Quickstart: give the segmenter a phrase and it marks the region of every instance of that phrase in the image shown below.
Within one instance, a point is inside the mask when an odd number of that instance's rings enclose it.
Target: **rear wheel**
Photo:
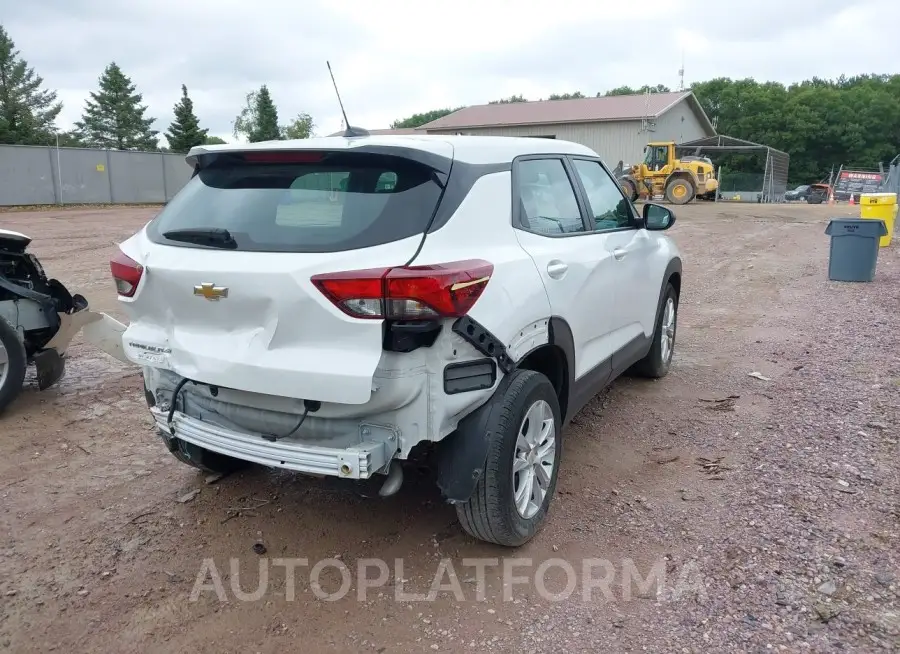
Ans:
[[[677,178],[669,182],[666,187],[666,197],[668,201],[674,204],[681,205],[688,203],[694,198],[694,189],[690,182],[682,178]]]
[[[487,427],[490,439],[484,473],[478,482],[471,498],[455,508],[464,531],[481,540],[512,547],[524,544],[538,532],[545,518],[556,486],[561,452],[561,418],[558,400],[554,389],[547,376],[530,370],[517,370],[502,396],[492,398],[492,402],[501,404],[497,416]]]
[[[21,391],[24,383],[27,362],[27,357],[23,345],[19,339],[16,331],[4,318],[0,318],[0,414],[17,398]]]
[[[170,438],[166,433],[160,432],[169,450],[176,459],[183,463],[206,473],[217,474],[227,474],[235,472],[248,466],[248,462],[221,454],[184,441],[179,439]]]

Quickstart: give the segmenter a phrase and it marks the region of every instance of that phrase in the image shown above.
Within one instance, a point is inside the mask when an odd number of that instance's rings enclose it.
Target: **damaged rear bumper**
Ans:
[[[272,467],[281,468],[314,475],[323,475],[354,479],[368,479],[385,469],[391,458],[386,443],[371,441],[345,448],[333,448],[306,444],[294,439],[285,439],[274,442],[264,440],[259,436],[228,429],[190,417],[178,411],[174,413],[171,430],[168,424],[168,413],[154,406],[150,411],[159,429],[165,434],[215,452],[238,459]]]

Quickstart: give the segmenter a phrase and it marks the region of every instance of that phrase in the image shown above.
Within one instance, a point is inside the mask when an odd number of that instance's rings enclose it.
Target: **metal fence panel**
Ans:
[[[183,155],[167,155],[163,158],[164,164],[163,169],[166,200],[170,200],[190,179],[192,173],[192,169],[185,161]]]
[[[107,151],[103,150],[77,149],[60,149],[60,184],[63,204],[98,203],[111,203],[111,192]]]
[[[0,145],[0,205],[54,204],[57,200],[55,189],[54,172],[51,165],[50,149],[46,147],[29,147]]]
[[[160,203],[166,201],[163,174],[163,156],[158,153],[154,153],[119,151],[109,151],[110,163],[109,170],[113,203]]]
[[[0,206],[47,204],[163,203],[172,198],[190,179],[191,171],[182,154],[151,152],[117,151],[77,148],[60,148],[41,146],[20,146],[0,145]]]

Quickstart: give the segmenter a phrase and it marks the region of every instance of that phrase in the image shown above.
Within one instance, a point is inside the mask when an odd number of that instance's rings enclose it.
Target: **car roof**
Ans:
[[[324,137],[294,140],[282,140],[242,144],[204,145],[193,147],[186,157],[189,164],[195,163],[197,156],[207,153],[224,152],[240,152],[262,150],[352,150],[357,147],[368,146],[411,148],[441,156],[449,156],[460,161],[476,164],[508,163],[518,156],[538,154],[562,154],[599,157],[594,151],[587,147],[570,141],[532,137],[476,136],[453,135],[374,135],[357,137]]]

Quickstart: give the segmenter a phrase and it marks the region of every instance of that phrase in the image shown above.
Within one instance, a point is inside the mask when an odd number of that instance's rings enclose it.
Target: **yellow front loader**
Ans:
[[[625,169],[621,161],[614,172],[624,194],[636,202],[640,198],[652,200],[662,196],[671,203],[681,205],[685,204],[697,198],[714,199],[718,188],[718,184],[712,162],[707,157],[687,156],[680,159],[676,158],[674,142],[653,142],[644,147],[645,155],[643,162]]]

